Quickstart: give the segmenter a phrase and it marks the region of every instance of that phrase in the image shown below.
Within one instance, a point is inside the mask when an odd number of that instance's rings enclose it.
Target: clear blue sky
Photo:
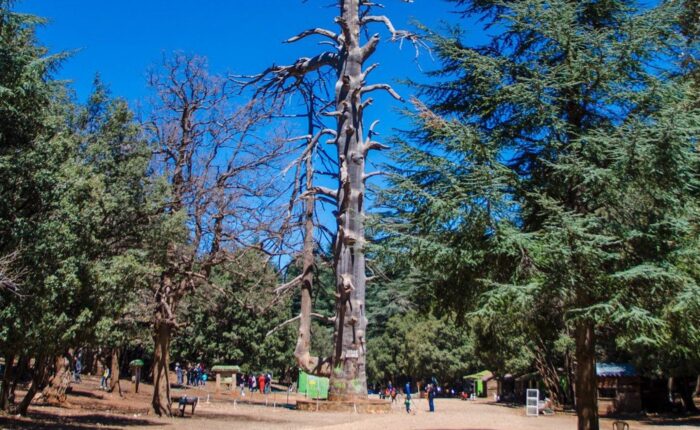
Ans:
[[[207,0],[198,2],[183,0],[19,0],[16,6],[17,10],[48,18],[50,23],[39,32],[40,39],[52,52],[77,50],[64,66],[57,77],[71,80],[79,98],[83,100],[89,91],[93,77],[98,72],[116,95],[135,103],[146,96],[145,73],[148,67],[157,63],[163,54],[178,50],[207,56],[212,71],[251,74],[262,70],[272,63],[284,64],[301,55],[311,56],[320,49],[314,40],[295,45],[281,44],[283,40],[307,28],[318,26],[336,29],[332,19],[337,13],[336,0]],[[416,19],[430,26],[439,26],[443,20],[454,22],[457,17],[449,11],[454,6],[442,0],[416,0],[413,4],[397,0],[383,0],[386,5],[385,13],[391,17],[397,27],[410,27],[411,20]],[[374,82],[381,80],[391,82],[407,77],[420,78],[420,73],[414,61],[413,47],[382,43],[375,59],[383,65],[374,75]],[[379,95],[375,110],[368,112],[368,120],[385,113],[397,104]],[[424,69],[436,67],[427,54],[420,61]],[[385,129],[395,122],[391,114],[384,124]],[[378,26],[371,30],[381,32],[385,40],[388,35]],[[407,89],[401,89],[402,95],[407,96]]]
[[[298,44],[282,44],[284,40],[308,28],[321,27],[338,30],[332,20],[337,14],[337,0],[139,0],[18,0],[15,9],[49,19],[49,24],[39,31],[39,39],[51,52],[75,51],[72,57],[65,62],[57,77],[70,81],[80,101],[84,101],[89,93],[95,76],[98,72],[114,96],[125,98],[135,108],[147,98],[146,71],[160,61],[163,55],[177,50],[208,57],[211,72],[220,73],[255,74],[274,64],[286,64],[301,56],[312,56],[323,49],[315,37]],[[426,80],[415,61],[415,51],[409,43],[400,48],[398,44],[389,43],[387,30],[376,24],[370,31],[382,34],[382,42],[371,62],[380,62],[380,68],[371,75],[370,83],[385,82],[392,84],[406,100],[411,94],[411,90],[398,85],[395,81],[407,78]],[[390,16],[396,28],[412,28],[412,22],[416,20],[434,29],[459,18],[451,12],[454,5],[442,0],[415,0],[412,4],[398,0],[383,0],[386,8],[378,11]],[[386,140],[394,128],[404,128],[406,124],[397,111],[402,104],[381,93],[373,94],[376,103],[364,113],[366,123],[380,118],[381,139]],[[424,51],[418,61],[424,71],[439,67]],[[484,42],[480,26],[473,26],[473,33],[466,32],[474,42]],[[385,161],[384,155],[374,155],[374,163]]]

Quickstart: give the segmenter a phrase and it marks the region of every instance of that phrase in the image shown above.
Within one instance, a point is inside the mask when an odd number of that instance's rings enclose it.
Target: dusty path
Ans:
[[[346,413],[301,412],[284,407],[286,396],[279,392],[275,398],[282,404],[275,407],[269,397],[266,407],[262,396],[253,397],[259,404],[249,404],[250,396],[245,397],[246,402],[232,401],[241,397],[228,395],[217,395],[205,390],[188,390],[187,395],[198,395],[202,399],[193,418],[189,414],[184,418],[158,418],[149,414],[150,386],[138,394],[129,393],[125,398],[89,389],[90,384],[80,385],[75,394],[71,396],[67,407],[35,406],[31,408],[31,417],[22,419],[16,417],[0,416],[0,429],[63,430],[93,429],[108,430],[127,429],[142,430],[218,430],[259,429],[284,430],[288,429],[377,430],[411,429],[430,430],[454,429],[469,430],[547,430],[576,429],[576,420],[575,416],[562,414],[544,417],[526,417],[523,408],[511,408],[484,401],[466,402],[455,399],[436,399],[436,413],[427,412],[427,401],[419,400],[414,404],[415,414],[406,414],[401,403],[395,404],[391,414],[373,415]],[[698,430],[700,426],[700,417],[674,421],[639,421],[629,420],[630,430],[660,430],[669,426],[679,430]],[[612,420],[602,420],[601,429],[612,429]],[[210,404],[205,401],[210,394]]]
[[[313,413],[251,406],[237,407],[235,411],[228,405],[217,404],[205,405],[202,409],[202,416],[163,422],[169,424],[166,428],[175,430],[186,429],[209,429],[213,430],[258,428],[271,429],[387,430],[402,429],[440,430],[444,429],[485,430],[555,430],[576,428],[576,417],[569,415],[559,415],[544,417],[526,417],[522,408],[516,409],[487,403],[473,402],[465,402],[454,399],[436,399],[436,413],[427,412],[427,402],[418,403],[415,414],[408,415],[402,409],[402,405],[397,405],[392,414],[376,415],[361,415],[349,413]],[[665,422],[663,426],[629,420],[630,429],[662,429],[670,423]],[[700,421],[690,421],[685,425],[676,422],[673,429],[684,430],[698,430]],[[601,429],[612,429],[612,420],[602,420]],[[137,426],[138,429],[153,428]]]

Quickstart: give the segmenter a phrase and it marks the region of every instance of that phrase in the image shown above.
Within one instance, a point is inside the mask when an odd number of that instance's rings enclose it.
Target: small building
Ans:
[[[462,377],[465,382],[469,381],[473,381],[474,392],[479,397],[487,397],[492,394],[498,393],[498,382],[491,371],[486,370]]]
[[[222,384],[228,385],[228,390],[233,391],[237,384],[237,375],[241,373],[240,367],[236,365],[214,365],[210,370],[216,374],[216,391],[219,392]]]
[[[598,380],[598,409],[599,415],[637,413],[641,412],[641,379],[633,365],[629,364],[611,363],[596,363],[596,372]]]

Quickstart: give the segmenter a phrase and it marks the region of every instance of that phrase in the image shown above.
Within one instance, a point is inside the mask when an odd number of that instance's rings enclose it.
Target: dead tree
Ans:
[[[292,224],[288,225],[284,233],[293,235],[297,227],[302,231],[302,246],[301,255],[294,260],[301,263],[301,274],[275,289],[277,298],[299,286],[300,291],[300,313],[271,330],[268,335],[282,327],[295,321],[299,322],[297,340],[294,353],[298,366],[308,373],[320,375],[330,375],[330,357],[322,358],[311,354],[311,319],[317,318],[327,323],[333,323],[334,319],[313,312],[313,298],[316,263],[316,250],[321,247],[317,243],[315,235],[318,226],[315,220],[317,202],[324,196],[317,196],[314,181],[315,171],[314,156],[323,157],[325,162],[337,166],[335,162],[319,143],[324,135],[336,135],[333,130],[325,128],[319,113],[332,104],[318,96],[318,92],[326,92],[324,75],[319,75],[313,79],[303,78],[281,93],[297,92],[302,96],[304,112],[285,116],[305,119],[308,134],[292,140],[302,141],[301,154],[294,163],[295,173],[289,207],[290,214],[296,206],[301,206],[300,221],[298,225]],[[335,200],[330,202],[335,206]]]
[[[14,269],[15,263],[19,257],[19,252],[15,251],[7,255],[0,257],[0,290],[8,291],[16,295],[20,295],[19,289],[18,280],[22,275],[24,273],[19,273]]]
[[[387,29],[393,41],[417,41],[416,36],[410,32],[396,30],[389,18],[382,15],[373,15],[372,11],[381,5],[369,0],[338,0],[339,16],[335,19],[339,32],[321,28],[309,29],[289,39],[289,43],[316,35],[329,42],[333,49],[313,56],[301,58],[291,65],[270,67],[251,81],[259,86],[258,94],[266,96],[286,94],[307,77],[323,69],[334,71],[334,107],[322,114],[336,121],[333,131],[321,130],[312,139],[321,134],[330,133],[337,152],[337,189],[311,185],[306,192],[335,202],[337,225],[333,245],[334,267],[336,279],[336,305],[334,321],[334,352],[328,360],[307,357],[303,344],[296,357],[301,359],[299,364],[308,370],[314,367],[317,373],[330,373],[330,400],[366,399],[367,395],[365,363],[366,357],[366,334],[365,289],[366,285],[364,211],[365,180],[374,175],[365,173],[366,158],[370,151],[385,148],[373,139],[375,121],[365,136],[363,124],[364,110],[372,104],[372,99],[363,96],[376,91],[385,91],[398,100],[402,98],[387,84],[368,84],[367,77],[378,64],[365,65],[376,50],[380,40],[379,33],[364,38],[365,31],[373,24],[381,24]],[[303,307],[300,317],[300,336],[309,336],[308,329],[312,315],[308,308]],[[302,299],[307,294],[303,286]],[[325,361],[330,365],[318,366]]]
[[[149,83],[156,94],[151,117],[147,125],[155,147],[154,166],[169,182],[170,195],[162,214],[180,222],[181,238],[168,241],[161,262],[163,269],[154,288],[153,330],[154,334],[154,392],[151,406],[157,415],[171,415],[170,383],[168,374],[170,342],[174,331],[180,326],[177,315],[180,300],[200,286],[211,285],[209,279],[212,270],[226,263],[232,264],[245,253],[246,248],[265,249],[265,238],[273,234],[276,228],[266,205],[275,194],[276,162],[283,156],[284,140],[275,137],[263,138],[257,135],[260,126],[269,120],[270,113],[254,103],[243,106],[233,106],[232,99],[235,88],[230,80],[207,74],[205,59],[179,54],[164,61],[161,73],[152,73]]]

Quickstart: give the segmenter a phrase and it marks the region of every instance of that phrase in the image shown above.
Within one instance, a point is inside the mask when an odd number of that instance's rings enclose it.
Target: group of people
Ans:
[[[177,378],[177,384],[181,385],[196,386],[205,386],[208,378],[204,364],[201,362],[194,366],[188,363],[186,369],[181,366],[180,363],[176,363],[175,367],[175,371]]]
[[[385,399],[390,398],[392,402],[393,403],[397,401],[397,397],[398,393],[396,389],[392,384],[393,383],[389,382],[387,387],[379,393],[381,399]]]
[[[434,413],[435,409],[434,400],[437,394],[437,384],[433,382],[426,385],[425,390],[426,397],[428,398],[429,411]],[[412,399],[411,386],[410,382],[406,382],[404,389],[404,402],[407,414],[412,412]],[[397,399],[398,394],[396,389],[390,381],[385,390],[380,392],[380,398],[391,398],[393,404]]]
[[[261,373],[256,376],[256,375],[252,373],[248,375],[244,375],[242,379],[241,386],[242,392],[246,385],[250,393],[252,393],[259,390],[260,393],[265,394],[269,394],[271,391],[271,379],[272,375],[269,373]]]
[[[72,369],[73,381],[75,383],[81,383],[82,381],[81,375],[83,370],[83,358],[82,351],[78,351],[74,356],[71,365]],[[103,360],[102,365],[102,370],[99,389],[102,390],[109,391],[110,387],[110,383],[112,376],[111,372],[111,368]]]

